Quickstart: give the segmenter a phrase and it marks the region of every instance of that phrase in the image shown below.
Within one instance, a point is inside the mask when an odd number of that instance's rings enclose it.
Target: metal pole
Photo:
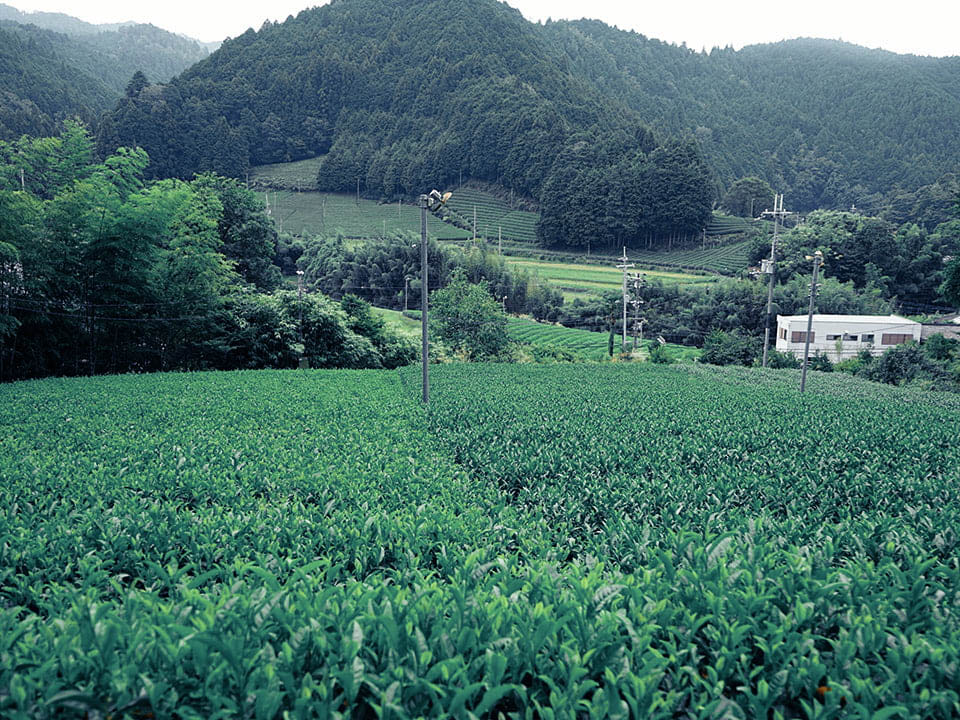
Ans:
[[[807,372],[809,361],[809,350],[811,338],[812,326],[812,320],[817,288],[819,267],[822,260],[822,253],[818,250],[813,257],[813,271],[809,304],[807,329],[805,339],[805,346],[800,389],[801,393],[805,392],[805,387]]]
[[[427,236],[427,214],[428,200],[427,196],[422,195],[419,200],[421,212],[421,279],[422,283],[421,302],[422,350],[422,402],[427,405],[429,401],[429,373],[428,369],[429,357],[428,318],[428,259]]]

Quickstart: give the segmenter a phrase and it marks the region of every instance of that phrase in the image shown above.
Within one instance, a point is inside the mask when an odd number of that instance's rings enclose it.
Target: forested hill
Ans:
[[[893,188],[914,189],[958,170],[960,155],[960,57],[934,58],[890,53],[830,40],[803,39],[702,53],[616,29],[596,21],[548,23],[544,28],[553,46],[562,51],[573,74],[587,79],[605,94],[638,111],[652,125],[673,133],[694,132],[712,168],[724,182],[753,174],[766,178],[774,187],[787,190],[794,208],[866,206],[870,193],[888,192]]]
[[[134,142],[149,150],[154,174],[186,177],[203,168],[241,177],[249,165],[323,155],[319,185],[330,190],[360,189],[373,196],[409,195],[429,185],[450,185],[462,176],[489,181],[540,200],[558,157],[612,167],[623,147],[632,144],[647,155],[673,137],[697,141],[717,183],[713,197],[739,177],[757,173],[790,197],[793,209],[860,206],[898,189],[913,190],[956,170],[960,143],[960,60],[901,56],[830,41],[801,40],[703,54],[611,28],[597,21],[529,23],[515,10],[495,0],[338,0],[236,38],[167,85],[136,88],[110,114],[99,137],[102,151]],[[567,184],[562,173],[553,172],[555,188]],[[587,145],[615,138],[605,149]],[[693,159],[688,147],[672,154]]]
[[[208,54],[207,49],[195,41],[173,34],[150,25],[128,24],[105,30],[68,16],[56,14],[22,14],[9,6],[0,7],[0,138],[10,138],[26,133],[33,135],[55,134],[57,122],[65,117],[76,116],[95,127],[101,113],[113,107],[135,72],[141,71],[152,81],[166,81]],[[61,28],[70,34],[12,21],[12,17],[50,21],[45,24]]]
[[[429,177],[438,182],[463,175],[492,181],[535,195],[556,150],[573,128],[621,126],[628,111],[604,98],[591,84],[566,72],[561,57],[549,47],[540,27],[525,21],[518,11],[494,0],[341,0],[302,13],[280,25],[268,24],[225,43],[220,50],[182,75],[168,89],[123,101],[114,113],[116,137],[107,139],[124,144],[135,137],[149,150],[158,174],[188,175],[208,159],[224,172],[237,173],[247,163],[276,162],[329,152],[321,184],[327,189],[353,189],[358,179],[373,192],[411,191]],[[212,138],[225,138],[218,148],[207,148],[197,138],[206,127],[222,123]],[[186,152],[170,153],[175,145]]]

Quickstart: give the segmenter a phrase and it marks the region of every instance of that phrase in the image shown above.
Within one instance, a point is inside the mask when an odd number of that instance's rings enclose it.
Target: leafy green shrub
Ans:
[[[727,332],[720,330],[714,330],[707,337],[703,347],[702,362],[717,365],[727,365],[736,364],[748,366],[752,363],[757,354],[758,343],[757,339],[740,335],[737,331]]]
[[[658,342],[654,342],[650,344],[648,353],[649,361],[655,364],[671,364],[676,362],[676,358],[672,355],[666,347]]]
[[[893,717],[933,720],[956,717],[960,630],[956,609],[960,515],[959,401],[827,375],[802,399],[781,374],[694,366],[453,364],[435,368],[429,412],[419,404],[419,370],[201,373],[49,380],[0,386],[0,507],[9,509],[0,528],[0,716],[14,720],[64,717],[267,718],[392,716],[396,718],[605,717],[665,719],[710,713],[719,717]]]
[[[833,372],[834,367],[828,356],[824,353],[818,352],[810,361],[808,365],[809,369],[824,372]]]
[[[532,344],[523,346],[529,350],[534,361],[538,363],[549,363],[553,362],[568,363],[584,362],[583,355],[569,348],[555,345],[545,344]]]
[[[859,374],[863,377],[873,381],[896,385],[908,382],[919,376],[927,364],[926,359],[918,344],[914,343],[907,343],[889,349],[871,363],[863,368]]]
[[[799,359],[792,353],[786,352],[781,352],[771,348],[768,352],[768,367],[775,369],[795,369],[800,368],[801,364]]]
[[[471,359],[496,359],[506,350],[509,340],[507,332],[507,318],[501,307],[490,294],[487,283],[469,283],[459,269],[446,287],[431,293],[430,321],[438,336],[449,346],[464,350]]]

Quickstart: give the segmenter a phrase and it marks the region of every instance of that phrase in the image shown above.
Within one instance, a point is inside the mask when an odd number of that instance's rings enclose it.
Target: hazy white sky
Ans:
[[[731,45],[737,49],[744,45],[796,37],[836,38],[870,47],[878,47],[897,52],[939,56],[960,54],[960,0],[807,0],[791,3],[750,0],[572,0],[507,0],[531,20],[591,17],[652,37],[697,49]],[[250,27],[259,28],[265,19],[281,20],[308,7],[326,3],[320,0],[129,0],[3,0],[24,11],[40,10],[62,12],[96,23],[131,21],[146,22],[208,42],[238,35]]]

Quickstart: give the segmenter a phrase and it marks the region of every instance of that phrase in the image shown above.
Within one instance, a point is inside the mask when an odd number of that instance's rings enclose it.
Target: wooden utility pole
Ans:
[[[813,256],[807,256],[807,259],[813,261],[813,269],[808,312],[808,320],[805,341],[804,355],[802,369],[800,392],[805,392],[806,379],[809,361],[809,349],[811,340],[812,326],[812,319],[814,311],[817,290],[819,269],[823,260],[823,255],[821,251],[817,250]]]
[[[763,211],[762,216],[772,216],[774,220],[774,230],[772,242],[770,260],[762,260],[762,272],[769,275],[768,292],[762,360],[762,367],[767,367],[772,315],[772,305],[776,274],[776,256],[778,237],[778,229],[780,222],[788,215],[793,213],[783,211],[783,194],[775,195],[774,209],[770,211]]]
[[[623,285],[622,289],[623,295],[622,326],[622,345],[621,352],[626,353],[627,337],[627,304],[628,300],[627,277],[627,270],[636,265],[627,262],[626,248],[624,246],[623,251],[622,262],[615,267],[623,270]]]
[[[429,372],[428,368],[429,358],[428,317],[428,258],[427,235],[427,211],[429,200],[428,195],[421,195],[419,201],[421,213],[421,317],[422,339],[422,402],[427,405],[429,401]]]

